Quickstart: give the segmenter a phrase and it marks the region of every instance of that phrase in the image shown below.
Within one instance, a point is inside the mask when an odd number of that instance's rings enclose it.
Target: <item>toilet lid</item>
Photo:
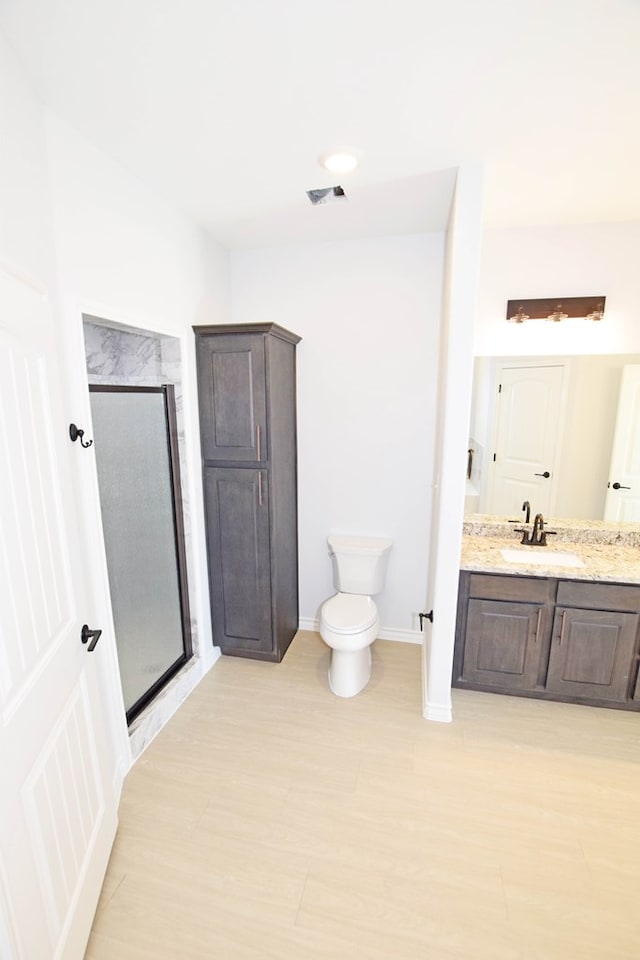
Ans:
[[[377,617],[377,609],[371,597],[360,595],[339,593],[325,602],[322,609],[322,616],[327,626],[337,632],[346,633],[357,633],[365,630],[374,624]]]

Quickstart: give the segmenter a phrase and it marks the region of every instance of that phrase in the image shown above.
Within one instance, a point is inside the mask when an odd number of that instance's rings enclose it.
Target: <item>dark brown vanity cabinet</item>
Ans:
[[[640,606],[640,586],[569,581],[543,578],[483,574],[462,571],[460,580],[453,680],[453,686],[634,709],[640,709],[640,680],[638,673]]]
[[[280,662],[298,627],[297,485],[296,470],[296,374],[295,349],[300,337],[274,324],[195,327],[201,438],[213,643],[228,654]]]

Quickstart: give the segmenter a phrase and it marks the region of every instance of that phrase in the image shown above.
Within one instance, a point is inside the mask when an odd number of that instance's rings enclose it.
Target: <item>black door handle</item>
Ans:
[[[537,476],[540,476],[548,479],[550,476],[550,472],[548,471],[546,471],[542,473],[536,473],[533,475]]]
[[[632,487],[622,485],[618,482],[613,482],[612,486],[614,490],[625,489],[630,490],[631,488]]]
[[[86,623],[81,628],[81,640],[83,644],[89,643],[87,648],[88,652],[92,652],[95,648],[102,632],[101,629],[91,630]]]

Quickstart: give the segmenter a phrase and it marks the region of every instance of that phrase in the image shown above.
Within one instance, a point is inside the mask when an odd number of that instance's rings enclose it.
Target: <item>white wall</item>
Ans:
[[[229,310],[228,253],[192,222],[91,145],[53,113],[47,114],[47,142],[59,275],[65,299],[107,305],[121,317],[161,327],[171,334],[184,334],[194,323],[226,321]]]
[[[618,353],[640,352],[640,302],[638,298],[638,252],[640,248],[640,222],[486,230],[483,237],[478,316],[475,333],[475,354],[497,356]],[[508,299],[595,295],[606,295],[605,319],[600,323],[576,319],[553,323],[539,320],[516,324],[505,321]]]
[[[134,756],[163,723],[215,659],[217,652],[212,648],[203,512],[193,324],[229,321],[229,255],[194,224],[83,139],[55,115],[47,113],[46,134],[58,280],[70,393],[69,419],[91,425],[82,330],[82,313],[89,313],[106,320],[174,336],[181,344],[185,437],[187,499],[192,506],[193,556],[188,558],[190,585],[198,599],[193,614],[200,627],[193,646],[198,658],[188,666],[188,677],[178,677],[138,724],[133,745]],[[97,480],[91,456],[83,460],[82,495],[89,541],[101,542]],[[94,574],[95,603],[104,603],[108,585],[104,561]]]
[[[0,34],[0,129],[2,133],[2,147],[0,151],[0,257],[3,263],[45,288],[53,282],[53,246],[49,207],[44,127],[42,109],[28,87],[20,67]]]
[[[0,37],[0,123],[3,145],[0,155],[0,263],[48,295],[60,333],[59,344],[66,370],[66,394],[63,401],[69,422],[90,425],[81,322],[82,311],[179,337],[182,346],[190,494],[196,531],[194,564],[199,599],[198,620],[202,625],[200,673],[216,656],[211,644],[206,569],[192,324],[229,320],[229,255],[190,221],[83,140],[54,115],[44,111],[5,41]],[[77,496],[87,545],[101,542],[97,488],[91,455],[80,460]],[[93,597],[85,599],[91,616],[102,625],[109,621],[106,570],[97,550],[88,548],[87,564],[92,569]]]
[[[316,619],[322,602],[333,592],[326,537],[329,532],[390,536],[394,540],[386,587],[378,602],[384,630],[398,633],[417,629],[416,615],[425,605],[435,418],[435,394],[444,236],[432,234],[248,251],[232,255],[233,322],[276,322],[303,336],[298,348],[298,395],[300,606],[301,619]]]

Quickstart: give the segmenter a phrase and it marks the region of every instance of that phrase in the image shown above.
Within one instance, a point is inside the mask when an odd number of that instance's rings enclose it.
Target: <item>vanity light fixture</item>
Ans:
[[[568,318],[568,314],[562,311],[562,303],[558,303],[553,311],[548,315],[547,320],[555,322]]]
[[[529,315],[525,313],[522,305],[520,305],[516,313],[512,316],[506,318],[513,322],[521,323],[528,319],[530,319]]]
[[[596,297],[580,297],[513,300],[508,300],[506,318],[508,322],[521,323],[529,319],[541,319],[557,322],[569,318],[588,319],[594,321],[603,320],[606,297],[602,296]]]
[[[586,318],[593,321],[599,321],[603,319],[604,313],[604,297],[602,303],[598,305],[595,309],[588,314]]]

